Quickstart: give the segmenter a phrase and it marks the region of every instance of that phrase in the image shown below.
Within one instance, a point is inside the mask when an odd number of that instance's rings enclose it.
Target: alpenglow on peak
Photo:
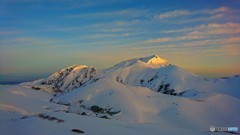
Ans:
[[[157,55],[153,55],[146,57],[138,59],[141,60],[143,62],[148,63],[146,64],[150,64],[165,65],[169,65],[169,62],[165,59],[162,58]]]

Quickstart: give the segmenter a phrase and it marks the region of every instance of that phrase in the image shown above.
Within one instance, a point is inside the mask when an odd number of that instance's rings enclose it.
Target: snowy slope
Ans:
[[[235,125],[239,124],[240,118],[232,117],[233,116],[239,116],[240,112],[237,106],[240,104],[240,100],[236,98],[227,95],[216,93],[213,94],[203,100],[192,100],[179,97],[175,96],[166,95],[154,92],[146,88],[126,85],[120,83],[106,78],[105,78],[83,88],[80,88],[76,90],[58,97],[55,100],[59,102],[63,102],[65,103],[70,101],[71,107],[70,105],[69,111],[75,113],[82,114],[84,111],[88,116],[100,117],[104,115],[112,119],[117,119],[117,120],[141,123],[162,124],[173,127],[180,128],[203,129],[211,125],[206,125],[206,123],[225,125],[231,124]],[[106,113],[95,113],[89,109],[84,109],[92,106],[98,106],[102,108],[111,108],[113,111],[120,112],[111,116]],[[227,113],[223,110],[228,110],[228,113]]]
[[[174,129],[170,127],[161,126],[156,124],[132,123],[122,121],[99,119],[100,118],[89,117],[78,115],[74,113],[67,113],[63,110],[67,110],[67,106],[56,104],[49,102],[51,95],[38,91],[34,91],[30,89],[24,88],[20,86],[16,86],[0,85],[0,96],[1,94],[0,103],[0,135],[14,135],[18,134],[21,135],[25,134],[30,135],[74,135],[79,134],[71,131],[74,129],[83,130],[84,134],[91,135],[99,134],[103,135],[107,134],[122,135],[122,134],[129,135],[142,135],[146,134],[153,135],[161,133],[164,134],[182,134],[186,133],[193,134],[200,134],[206,131],[195,131],[191,129],[186,129],[178,128]]]
[[[159,134],[169,134],[173,135],[184,134],[197,134],[201,135],[210,133],[208,128],[212,125],[219,126],[240,126],[239,121],[240,109],[238,109],[240,102],[240,100],[223,94],[216,94],[203,101],[196,101],[174,96],[166,95],[154,92],[142,87],[127,86],[120,83],[102,79],[98,81],[92,86],[81,88],[65,94],[55,99],[67,102],[71,100],[71,106],[65,106],[48,102],[51,96],[46,94],[17,86],[1,86],[1,95],[5,95],[1,100],[0,112],[2,116],[0,120],[1,128],[0,130],[1,134],[6,134],[10,135],[19,134],[31,134],[35,135],[48,134],[54,135],[65,134],[75,134],[70,130],[75,129],[79,129],[90,135],[99,134],[124,134],[129,135],[148,134],[152,135]],[[106,108],[109,107],[116,111],[121,111],[120,113],[112,116],[110,120],[101,119],[94,117],[91,113],[86,116],[78,115],[81,112],[85,110],[79,106],[81,105],[90,106],[95,105]],[[107,90],[102,84],[110,86]],[[42,115],[46,116],[46,118],[39,117]],[[79,104],[78,100],[84,100]]]
[[[98,72],[97,70],[92,67],[90,67],[83,65],[73,65],[54,73],[49,77],[45,79],[41,79],[36,81],[26,83],[22,83],[21,85],[26,86],[34,86],[33,89],[38,89],[36,90],[42,89],[42,90],[54,93],[65,92],[72,90],[81,86],[85,83],[93,78]]]
[[[173,95],[179,95],[183,96],[190,92],[191,93],[195,90],[194,95],[204,93],[219,92],[240,98],[240,77],[238,76],[222,79],[213,79],[200,77],[192,73],[186,71],[177,66],[171,64],[166,60],[159,57],[160,56],[153,55],[153,56],[125,61],[118,64],[108,69],[104,69],[103,76],[110,78],[119,82],[123,84],[128,85],[146,87],[153,91]],[[154,62],[150,62],[148,61],[156,61]]]

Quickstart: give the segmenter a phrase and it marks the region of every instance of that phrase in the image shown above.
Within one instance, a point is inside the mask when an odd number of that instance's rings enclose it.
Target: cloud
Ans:
[[[239,23],[234,23],[230,22],[223,24],[215,23],[211,23],[207,25],[202,25],[192,29],[194,30],[188,34],[198,36],[202,35],[206,35],[204,36],[209,35],[209,36],[212,35],[223,35],[236,34],[240,34],[240,25]]]
[[[218,14],[207,16],[200,17],[194,18],[194,16],[192,16],[188,18],[180,20],[172,21],[173,23],[178,24],[192,23],[197,22],[204,22],[220,19],[224,19],[222,18],[226,17],[226,15],[221,13]]]
[[[34,41],[34,39],[29,37],[15,37],[17,38],[7,39],[1,40],[1,43],[5,44],[18,43],[24,43]]]
[[[207,14],[212,15],[211,17],[212,19],[221,17],[224,15],[221,13],[224,13],[230,10],[226,7],[220,7],[215,9],[209,10],[204,10],[206,9],[202,10],[195,11],[185,10],[176,10],[170,11],[154,16],[154,20],[160,20],[169,19],[185,16],[189,16],[201,14]]]
[[[97,0],[55,0],[51,1],[47,0],[2,0],[6,3],[10,5],[31,5],[27,7],[29,8],[27,9],[51,9],[58,10],[75,9],[84,8],[100,6],[108,4],[112,4],[127,3],[127,1],[123,1],[107,0],[101,0],[101,2],[100,2]]]
[[[224,45],[235,44],[239,44],[240,42],[240,37],[221,37],[223,38],[211,39],[205,39],[197,41],[185,42],[178,44],[181,46],[187,47],[191,47],[206,46],[211,47],[211,45],[224,46]]]
[[[240,56],[240,37],[225,37],[227,38],[217,39],[205,39],[197,41],[190,41],[180,42],[176,44],[174,44],[164,43],[160,45],[155,45],[147,44],[149,45],[143,44],[133,44],[127,47],[128,49],[124,51],[128,51],[143,52],[141,51],[154,53],[157,52],[172,53],[180,55],[181,54],[193,54],[191,53],[198,54],[202,54],[210,56]]]
[[[156,39],[151,39],[144,42],[146,44],[160,43],[163,42],[168,42],[172,40],[171,38],[158,38]]]
[[[52,28],[40,30],[38,31],[50,31],[53,32],[51,31],[58,32],[70,32],[82,30],[84,27],[60,27],[58,28]]]
[[[239,55],[240,42],[240,38],[238,34],[240,34],[240,23],[232,22],[225,23],[213,23],[198,25],[194,27],[188,27],[180,29],[176,29],[163,31],[160,33],[183,33],[181,34],[170,34],[175,36],[170,36],[150,39],[141,41],[142,42],[136,42],[131,44],[125,45],[125,48],[130,48],[135,51],[139,51],[140,52],[144,50],[149,50],[154,52],[158,51],[173,52],[178,52],[180,51],[185,52],[189,52],[198,51],[204,53],[208,55],[222,55],[235,56]],[[218,8],[218,9],[211,11],[215,13],[218,12],[225,12],[228,10],[225,8]]]
[[[206,27],[209,29],[209,34],[239,34],[240,32],[240,24],[238,23],[227,23],[223,24],[213,23],[214,24],[210,24]]]
[[[173,37],[168,37],[162,38],[150,39],[143,42],[144,44],[148,44],[161,43],[166,42],[177,41],[188,40],[192,40],[205,38],[205,36],[201,35],[196,35],[186,34],[188,35]]]
[[[219,7],[219,8],[212,10],[211,13],[213,13],[226,12],[230,10],[226,7]]]
[[[104,28],[100,28],[96,30],[98,31],[108,33],[113,33],[120,32],[133,31],[134,29],[133,30],[130,26],[129,28],[110,28],[108,29]]]
[[[159,19],[162,20],[160,19],[172,18],[182,16],[188,15],[192,14],[188,11],[184,10],[173,10],[175,11],[170,11],[159,15],[154,17],[155,19]]]
[[[0,31],[0,35],[9,35],[20,34],[22,32],[18,31]]]
[[[240,23],[237,23],[230,22],[226,23],[222,23],[224,24],[216,23],[212,23],[205,25],[199,25],[195,27],[189,27],[180,29],[172,30],[160,31],[163,33],[178,33],[180,32],[184,33],[185,32],[189,32],[189,35],[199,35],[197,36],[204,35],[218,35],[235,34],[239,34],[240,32]]]
[[[134,20],[121,20],[121,21],[119,20],[110,22],[96,23],[89,26],[89,28],[94,29],[98,29],[102,28],[111,29],[127,28],[135,26],[140,24],[144,22],[137,19],[132,19]]]
[[[143,17],[144,16],[142,15],[147,16],[148,12],[147,10],[137,9],[124,9],[120,10],[117,10],[101,12],[86,13],[78,14],[73,14],[67,15],[64,17],[71,18],[102,18],[119,17],[129,18],[136,17],[141,17],[139,16]]]
[[[88,29],[91,31],[94,31],[95,34],[109,34],[118,35],[127,36],[132,35],[130,36],[136,35],[140,35],[145,34],[146,30],[147,24],[145,23],[148,23],[142,20],[134,19],[132,20],[124,20],[118,21],[120,20],[109,22],[101,22],[89,25],[87,28]],[[146,27],[142,27],[145,26],[146,26]]]
[[[32,37],[16,37],[14,38],[10,38],[1,40],[1,42],[0,42],[2,46],[15,47],[31,46],[40,47],[45,47],[43,46],[47,47],[52,46],[56,45],[54,46],[58,46],[64,41],[55,40],[57,39],[48,38]]]
[[[240,44],[226,44],[228,45],[224,45],[224,47],[222,49],[231,55],[238,56],[240,56]]]
[[[117,34],[119,33],[115,34],[117,33],[113,34],[107,34],[99,33],[97,34],[93,34],[87,35],[83,38],[93,39],[102,38],[109,38],[113,37],[111,38],[120,37],[124,37],[129,36],[129,33]]]
[[[238,43],[240,44],[240,37],[232,37],[228,38],[223,41],[225,44],[229,44]]]

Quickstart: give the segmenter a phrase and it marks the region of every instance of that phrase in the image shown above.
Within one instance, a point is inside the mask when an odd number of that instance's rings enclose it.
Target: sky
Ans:
[[[32,79],[45,77],[58,70],[74,64],[79,64],[91,66],[101,69],[109,67],[123,60],[156,54],[163,58],[167,59],[171,63],[201,76],[212,77],[228,76],[240,73],[240,0],[201,0],[197,1],[189,0],[103,0],[0,0],[0,82],[7,82]]]

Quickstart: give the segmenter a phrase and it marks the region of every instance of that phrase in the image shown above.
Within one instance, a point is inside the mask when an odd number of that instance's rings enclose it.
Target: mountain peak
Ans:
[[[162,58],[155,54],[156,55],[147,56],[149,57],[140,58],[139,60],[145,63],[149,64],[164,65],[168,65],[169,63],[167,60]]]

